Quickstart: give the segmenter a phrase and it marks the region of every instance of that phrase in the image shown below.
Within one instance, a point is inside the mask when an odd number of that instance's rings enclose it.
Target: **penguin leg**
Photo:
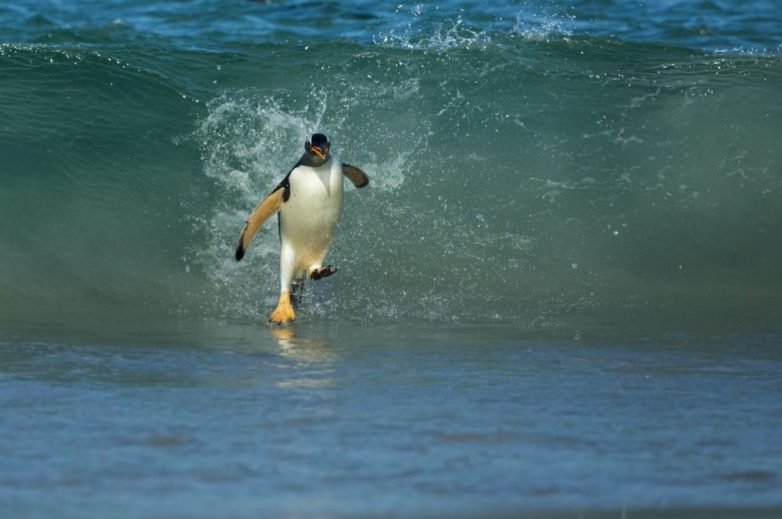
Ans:
[[[301,305],[302,300],[305,287],[304,278],[298,280],[294,280],[292,284],[291,299],[294,310],[298,309]]]
[[[295,265],[295,254],[293,248],[283,242],[280,255],[280,296],[276,307],[272,312],[269,318],[270,321],[277,324],[285,324],[295,320],[295,313],[291,299],[291,288]]]
[[[310,279],[317,280],[327,277],[337,272],[337,268],[329,265],[325,267],[311,267],[308,270],[308,276]]]

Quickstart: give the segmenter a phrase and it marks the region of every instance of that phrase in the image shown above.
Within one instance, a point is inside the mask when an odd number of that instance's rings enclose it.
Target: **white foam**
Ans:
[[[457,18],[436,22],[434,29],[431,33],[426,33],[418,27],[415,18],[406,26],[400,29],[394,29],[387,33],[375,35],[374,42],[379,45],[391,47],[442,52],[456,48],[483,48],[492,45],[491,37],[488,32],[478,30],[468,27],[459,15]]]
[[[547,41],[552,35],[569,36],[573,32],[567,27],[572,24],[573,16],[540,12],[540,7],[523,5],[516,14],[514,23],[502,16],[497,16],[494,22],[487,24],[483,22],[470,23],[459,16],[443,18],[443,13],[437,4],[429,5],[416,4],[409,9],[411,16],[407,24],[384,33],[375,34],[374,43],[388,47],[440,52],[444,52],[454,49],[482,49],[496,45],[494,36],[499,35],[520,36],[529,41]]]

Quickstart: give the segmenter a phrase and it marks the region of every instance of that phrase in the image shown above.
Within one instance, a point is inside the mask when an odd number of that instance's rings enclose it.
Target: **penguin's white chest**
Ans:
[[[341,161],[333,156],[328,162],[317,168],[302,165],[295,168],[289,175],[289,198],[282,206],[280,212],[280,226],[281,240],[296,249],[297,255],[318,256],[325,255],[333,237],[342,209],[343,185]]]

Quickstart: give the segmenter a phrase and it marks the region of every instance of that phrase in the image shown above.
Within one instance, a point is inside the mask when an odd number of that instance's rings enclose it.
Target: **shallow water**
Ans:
[[[597,338],[537,337],[508,326],[414,324],[371,326],[337,324],[274,329],[239,323],[179,330],[172,338],[135,332],[117,334],[109,342],[83,337],[58,343],[17,341],[1,345],[3,429],[13,439],[4,443],[0,464],[2,500],[16,517],[259,517],[451,516],[517,513],[550,515],[566,510],[618,517],[619,511],[743,509],[742,515],[780,506],[781,448],[772,438],[782,416],[779,337],[674,337],[635,339],[605,336]]]

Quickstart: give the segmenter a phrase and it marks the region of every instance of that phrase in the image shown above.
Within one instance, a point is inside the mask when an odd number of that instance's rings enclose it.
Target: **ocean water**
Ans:
[[[0,5],[0,505],[13,517],[711,517],[782,516],[782,449],[775,439],[782,424],[782,39],[782,4],[769,0],[658,1],[605,0],[399,3],[279,1],[22,1]],[[369,173],[370,187],[358,191],[346,185],[345,209],[329,258],[339,274],[307,286],[295,325],[278,330],[264,322],[278,295],[278,238],[274,224],[261,229],[242,263],[233,261],[234,242],[248,213],[294,164],[309,133],[329,134],[335,154]]]

